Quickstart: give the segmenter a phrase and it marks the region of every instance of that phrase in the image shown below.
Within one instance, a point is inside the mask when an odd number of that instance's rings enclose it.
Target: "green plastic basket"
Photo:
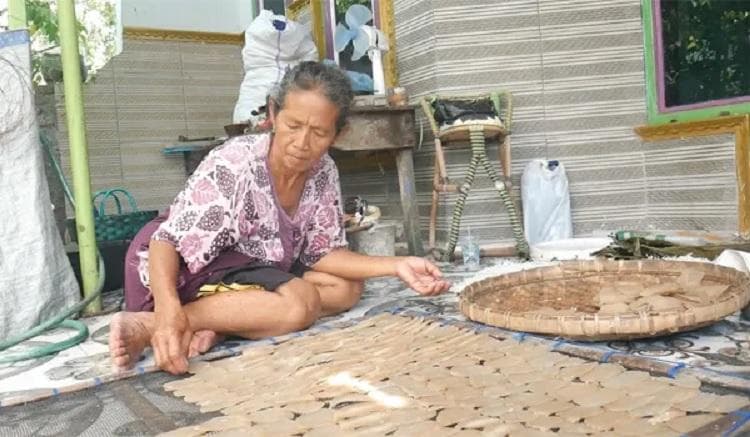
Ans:
[[[150,210],[140,211],[133,196],[127,190],[120,188],[96,191],[93,201],[95,208],[94,213],[95,237],[97,242],[125,240],[132,240],[142,227],[158,215],[158,210]],[[107,200],[111,198],[116,204],[116,214],[106,214],[105,209]],[[75,219],[68,220],[70,234],[72,241],[77,242],[77,233],[75,227]],[[130,212],[124,212],[120,195],[126,199],[130,207]]]

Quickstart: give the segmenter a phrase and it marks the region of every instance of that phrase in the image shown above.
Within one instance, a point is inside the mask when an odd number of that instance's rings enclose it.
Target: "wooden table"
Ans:
[[[422,242],[413,163],[413,149],[417,144],[415,106],[404,106],[394,107],[378,105],[374,106],[354,106],[349,115],[349,127],[339,138],[332,148],[344,152],[373,151],[393,151],[395,155],[400,191],[402,209],[404,216],[404,229],[410,254],[420,256],[425,255]]]
[[[415,106],[407,106],[393,107],[376,105],[374,106],[356,106],[352,108],[349,118],[349,128],[339,138],[333,148],[341,152],[378,151],[390,151],[395,153],[396,164],[399,182],[401,202],[404,215],[404,229],[410,255],[424,256],[419,219],[419,214],[416,193],[412,151],[417,142],[415,127]],[[201,141],[187,141],[174,144],[161,150],[166,155],[184,155],[187,176],[191,174],[205,155],[222,141],[209,139]]]

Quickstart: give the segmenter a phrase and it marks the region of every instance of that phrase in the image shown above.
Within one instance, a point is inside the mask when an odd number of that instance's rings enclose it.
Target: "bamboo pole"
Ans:
[[[11,30],[23,29],[27,28],[27,15],[26,11],[25,0],[9,0],[8,5],[9,18],[8,23]]]
[[[83,101],[79,51],[74,0],[59,0],[58,5],[58,14],[67,126],[68,130],[73,188],[76,203],[75,212],[79,249],[79,253],[84,297],[88,297],[97,292],[96,288],[98,275],[92,199]],[[101,298],[96,298],[89,306],[84,309],[84,313],[93,313],[101,311]]]

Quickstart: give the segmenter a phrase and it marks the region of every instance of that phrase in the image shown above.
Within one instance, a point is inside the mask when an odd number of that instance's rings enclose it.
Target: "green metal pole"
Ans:
[[[77,28],[74,5],[74,0],[59,0],[58,5],[58,15],[67,127],[68,131],[73,188],[75,199],[75,215],[77,230],[82,281],[84,297],[88,297],[96,292],[98,274],[93,212],[83,100]],[[85,313],[99,312],[101,308],[101,298],[96,298],[89,306],[84,309]]]
[[[25,0],[9,0],[8,5],[9,19],[8,23],[11,30],[23,29],[27,28],[27,18]]]

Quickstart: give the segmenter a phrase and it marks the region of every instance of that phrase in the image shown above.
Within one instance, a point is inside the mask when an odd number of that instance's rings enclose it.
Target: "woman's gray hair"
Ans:
[[[354,97],[350,80],[340,68],[313,61],[304,61],[287,71],[275,93],[275,103],[279,111],[283,108],[287,94],[294,91],[310,91],[319,90],[338,110],[338,117],[336,121],[336,130],[337,134],[345,126],[350,107]]]

